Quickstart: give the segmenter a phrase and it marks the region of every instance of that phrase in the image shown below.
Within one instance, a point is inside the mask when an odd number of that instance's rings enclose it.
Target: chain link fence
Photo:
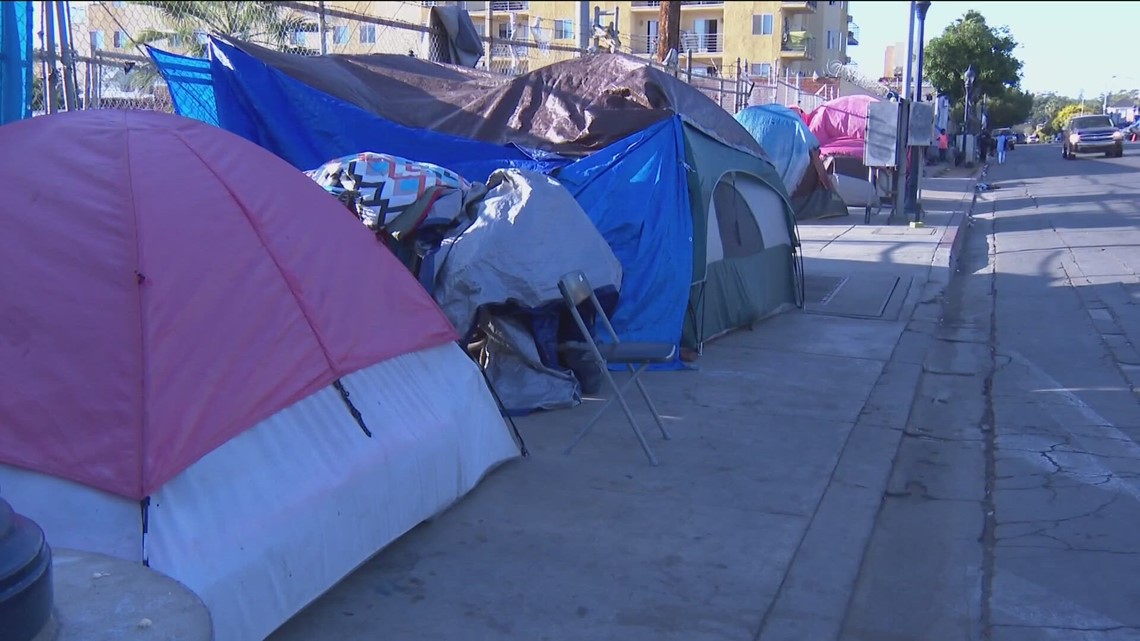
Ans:
[[[338,54],[397,54],[436,59],[446,35],[430,21],[433,2],[92,1],[63,3],[35,2],[37,77],[33,109],[38,113],[65,108],[125,108],[173,111],[169,92],[147,55],[146,46],[189,56],[205,56],[209,34],[227,35],[267,47],[303,55]],[[587,53],[577,46],[577,28],[573,19],[517,18],[519,2],[483,2],[487,11],[472,11],[470,15],[483,36],[486,53],[479,66],[513,76]],[[652,64],[695,86],[728,111],[734,113],[753,103],[778,102],[812,108],[818,97],[776,80],[755,82],[740,60],[726,69],[692,64],[692,57],[682,54],[678,63],[667,68],[646,57],[657,43],[641,42],[625,43],[600,29],[591,47]],[[718,44],[699,42],[694,46],[707,48]]]

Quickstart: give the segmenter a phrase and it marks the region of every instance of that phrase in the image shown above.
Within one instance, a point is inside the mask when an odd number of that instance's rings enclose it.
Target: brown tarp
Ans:
[[[767,159],[762,148],[730,114],[696,88],[640,60],[613,54],[595,54],[557,63],[514,77],[437,63],[409,56],[388,54],[305,56],[279,52],[249,43],[226,40],[258,60],[307,85],[388,120],[401,124],[497,144],[513,144],[571,155],[593,152],[674,114],[719,142]]]

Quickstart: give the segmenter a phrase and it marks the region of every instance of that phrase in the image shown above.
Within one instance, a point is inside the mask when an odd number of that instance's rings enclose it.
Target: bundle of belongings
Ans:
[[[583,269],[608,313],[616,306],[623,271],[610,247],[569,192],[553,178],[540,173],[516,169],[496,170],[485,184],[467,182],[450,170],[393,156],[368,152],[336,159],[307,174],[336,197],[394,252],[430,293],[468,345],[475,345],[489,380],[509,412],[570,407],[598,384],[598,366],[583,356],[588,352],[558,290],[558,278],[570,271]]]

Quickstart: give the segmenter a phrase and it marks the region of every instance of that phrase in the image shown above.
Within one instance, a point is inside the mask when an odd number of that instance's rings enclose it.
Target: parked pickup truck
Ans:
[[[1103,152],[1106,157],[1123,157],[1123,133],[1114,125],[1109,117],[1104,115],[1073,116],[1065,128],[1062,139],[1062,154],[1065,159],[1074,159],[1078,153],[1092,153]]]

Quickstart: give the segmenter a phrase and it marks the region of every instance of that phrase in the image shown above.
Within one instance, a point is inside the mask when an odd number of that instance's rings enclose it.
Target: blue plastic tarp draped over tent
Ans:
[[[147,47],[148,52],[166,83],[171,96],[175,112],[180,115],[220,127],[210,60],[182,56]]]
[[[679,343],[692,281],[693,229],[680,118],[664,120],[573,163],[565,159],[398,125],[316,90],[267,66],[225,43],[214,41],[213,60],[189,58],[151,49],[150,54],[170,88],[178,114],[210,122],[263,146],[301,169],[314,169],[330,159],[363,151],[373,151],[445,166],[473,181],[484,181],[494,169],[516,166],[554,174],[573,195],[611,247],[623,267],[623,284],[613,323],[622,340]]]
[[[273,152],[300,169],[311,170],[334,158],[369,150],[435,164],[452,169],[469,180],[484,182],[494,170],[511,167],[548,171],[569,161],[557,159],[537,160],[518,147],[494,145],[393,123],[306,85],[263,63],[227,43],[211,38],[211,68],[219,125]]]
[[[556,177],[576,198],[608,243],[623,266],[624,276],[619,303],[612,320],[622,340],[679,343],[692,280],[693,258],[693,223],[684,155],[683,124],[675,117],[658,123],[611,145],[558,171]]]
[[[735,115],[736,120],[763,146],[789,190],[793,190],[810,164],[810,150],[819,148],[819,142],[798,113],[786,106],[775,104],[748,107]]]
[[[33,14],[31,1],[15,1],[11,2],[0,2],[0,124],[17,121],[31,116],[31,105],[33,74],[32,57]]]

